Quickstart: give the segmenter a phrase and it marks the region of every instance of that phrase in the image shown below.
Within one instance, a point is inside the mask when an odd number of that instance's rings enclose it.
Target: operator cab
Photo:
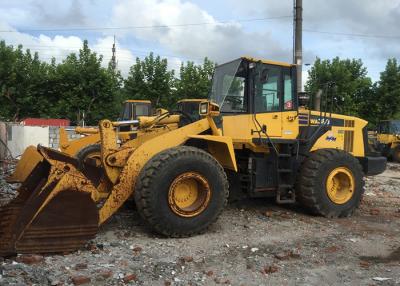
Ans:
[[[123,104],[122,111],[120,116],[120,120],[123,121],[132,120],[136,119],[140,116],[151,116],[152,114],[152,110],[151,101],[147,100],[125,100]]]
[[[377,130],[379,134],[389,134],[400,135],[400,120],[388,120],[384,121],[381,121],[379,122]]]
[[[182,120],[189,121],[191,122],[185,122],[186,124],[189,123],[194,122],[200,119],[199,108],[200,103],[206,100],[204,99],[183,99],[178,101],[177,106],[177,110],[183,114],[183,116]]]
[[[220,105],[221,113],[226,115],[233,114],[259,113],[272,112],[289,111],[297,109],[296,78],[296,66],[285,63],[254,59],[254,58],[243,57],[217,67],[214,74],[212,89],[210,96],[210,100]]]
[[[212,88],[209,96],[209,100],[219,105],[222,118],[222,128],[224,136],[231,136],[240,140],[251,140],[267,134],[272,138],[296,139],[299,133],[299,127],[297,118],[298,108],[298,100],[296,90],[296,66],[291,64],[257,59],[247,57],[243,57],[217,67],[216,68],[213,79]],[[252,127],[249,130],[249,123]]]
[[[119,121],[128,121],[137,119],[140,116],[151,116],[153,111],[152,110],[152,106],[151,101],[147,100],[126,100],[123,104]],[[118,131],[131,131],[132,126],[120,126]]]

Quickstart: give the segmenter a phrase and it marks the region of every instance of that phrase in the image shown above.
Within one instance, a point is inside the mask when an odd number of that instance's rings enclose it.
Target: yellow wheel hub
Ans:
[[[344,204],[349,201],[352,197],[354,193],[355,189],[355,182],[354,177],[351,171],[345,167],[338,167],[331,171],[327,179],[326,184],[326,188],[327,194],[329,198],[333,203],[338,204]]]
[[[210,200],[211,194],[211,190],[207,181],[203,176],[197,173],[192,172],[188,172],[182,174],[175,178],[175,179],[170,186],[168,194],[168,201],[169,205],[173,212],[181,216],[186,217],[192,217],[197,215],[204,211],[208,205]]]

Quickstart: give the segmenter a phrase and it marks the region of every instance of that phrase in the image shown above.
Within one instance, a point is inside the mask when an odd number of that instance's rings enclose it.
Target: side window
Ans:
[[[124,106],[123,110],[120,117],[120,120],[130,120],[131,118],[130,119],[131,109],[131,104],[129,103],[125,103]]]
[[[294,109],[293,98],[293,94],[292,89],[293,91],[293,85],[292,78],[290,74],[284,74],[284,110],[292,110]]]
[[[385,134],[389,134],[389,126],[388,122],[381,122],[379,128],[380,133]]]
[[[149,113],[149,105],[143,104],[137,104],[136,107],[135,111],[136,116],[147,116],[151,115]]]
[[[273,67],[264,67],[259,73],[257,81],[256,79],[255,98],[255,111],[258,113],[264,112],[279,111],[280,109],[279,85],[280,69]]]
[[[390,134],[398,134],[400,131],[398,123],[397,124],[395,120],[394,122],[390,122]]]
[[[225,100],[221,108],[221,112],[225,112],[240,113],[247,111],[247,104],[245,101],[245,78],[237,76],[234,77],[230,75],[225,75],[224,79],[223,84],[224,85],[223,90],[228,90],[226,95]]]

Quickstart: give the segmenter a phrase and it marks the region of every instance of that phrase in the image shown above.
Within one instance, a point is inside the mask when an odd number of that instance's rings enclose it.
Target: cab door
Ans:
[[[270,137],[277,137],[283,139],[295,139],[298,135],[299,130],[298,126],[297,109],[297,103],[295,93],[295,70],[288,67],[262,64],[254,76],[254,114],[258,122]]]
[[[263,128],[270,137],[282,137],[282,111],[281,113],[282,95],[281,70],[280,66],[275,66],[263,64],[260,64],[257,68],[254,80],[254,113],[256,124]],[[254,138],[260,135],[254,134]]]

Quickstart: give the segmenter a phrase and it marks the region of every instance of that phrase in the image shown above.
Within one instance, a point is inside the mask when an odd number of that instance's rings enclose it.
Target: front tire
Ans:
[[[197,148],[186,146],[180,146],[161,152],[153,157],[142,169],[136,184],[134,197],[139,213],[150,226],[157,232],[170,237],[183,237],[201,233],[218,218],[226,204],[229,195],[227,178],[222,166],[209,153]]]
[[[301,168],[297,182],[296,193],[299,202],[307,209],[316,214],[331,218],[350,216],[359,205],[364,191],[363,171],[359,161],[350,154],[344,151],[333,149],[323,149],[314,152],[305,160]]]
[[[85,164],[89,163],[95,166],[101,166],[101,148],[100,144],[90,144],[80,149],[75,156],[78,160],[80,170],[83,171],[85,168]]]

